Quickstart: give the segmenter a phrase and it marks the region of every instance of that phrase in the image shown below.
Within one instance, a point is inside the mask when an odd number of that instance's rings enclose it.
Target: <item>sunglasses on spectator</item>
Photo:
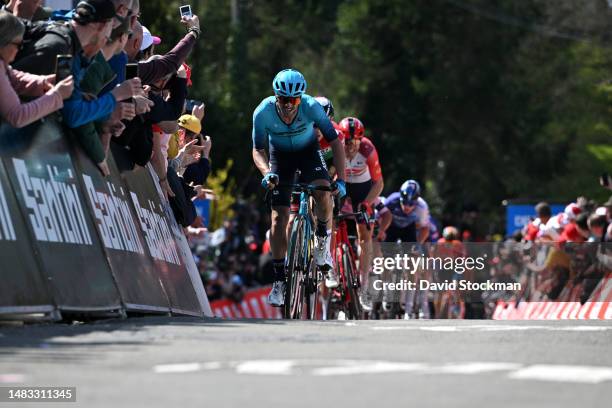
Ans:
[[[278,96],[278,100],[280,104],[284,104],[283,105],[288,103],[293,105],[297,105],[300,103],[301,99],[300,97],[294,97]]]

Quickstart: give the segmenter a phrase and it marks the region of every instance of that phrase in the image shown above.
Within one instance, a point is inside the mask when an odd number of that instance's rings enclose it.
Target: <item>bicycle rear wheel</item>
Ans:
[[[304,219],[298,215],[293,222],[292,229],[287,256],[287,282],[285,294],[284,311],[284,318],[289,319],[299,319],[302,313],[303,297],[303,261],[303,253],[304,247],[303,243],[304,231]]]

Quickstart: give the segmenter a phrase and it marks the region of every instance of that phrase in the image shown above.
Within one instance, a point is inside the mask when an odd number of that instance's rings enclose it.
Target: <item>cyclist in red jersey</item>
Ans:
[[[351,201],[354,213],[364,208],[370,217],[374,215],[373,206],[382,192],[384,185],[381,167],[379,161],[377,150],[371,141],[365,137],[365,129],[363,123],[355,117],[346,117],[339,124],[339,129],[344,133],[346,162],[345,171],[345,179],[347,187],[347,196]],[[359,266],[361,282],[366,282],[370,266],[372,247],[372,233],[364,222],[360,222],[357,227],[360,250],[359,255]],[[364,290],[361,297],[362,305],[366,310],[371,307],[371,301],[368,291]]]

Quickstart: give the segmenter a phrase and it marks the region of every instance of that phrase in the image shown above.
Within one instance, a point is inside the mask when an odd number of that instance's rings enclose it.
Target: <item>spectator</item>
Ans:
[[[12,14],[0,10],[0,115],[2,120],[6,121],[13,127],[20,128],[32,123],[63,107],[63,100],[69,97],[73,90],[73,78],[69,77],[61,81],[56,85],[51,84],[55,81],[54,75],[48,76],[35,76],[13,69],[10,65],[15,57],[21,45],[25,28],[22,22]],[[28,103],[22,104],[18,95],[35,97],[39,98]]]
[[[132,162],[131,166],[128,165],[127,168],[133,168],[134,163],[144,167],[150,160],[152,156],[154,144],[152,126],[157,123],[171,120],[176,121],[182,112],[186,95],[186,71],[181,67],[177,72],[159,80],[152,85],[152,90],[149,94],[149,97],[154,104],[151,108],[150,112],[145,113],[129,123],[121,136],[112,140],[118,144],[126,147],[128,157]],[[165,99],[161,96],[164,89],[169,93],[169,97]],[[170,190],[168,186],[163,183],[163,177],[161,177],[162,183],[162,187],[166,192]],[[151,58],[162,58],[159,56],[155,56]]]
[[[122,50],[127,40],[129,28],[129,23],[126,19],[121,25],[114,29],[108,40],[101,38],[105,43],[101,52],[97,54],[87,71],[81,83],[81,90],[92,98],[97,97],[104,85],[114,78],[114,73],[106,61]],[[119,120],[107,119],[95,123],[91,122],[76,129],[72,132],[83,149],[99,168],[105,177],[110,173],[106,161],[106,156],[112,132],[119,133],[124,128]],[[141,114],[148,110],[152,102],[141,96],[136,96],[135,103],[143,105],[137,109]],[[131,104],[120,104],[120,109],[133,110]],[[134,115],[118,113],[119,117],[129,117]],[[97,44],[93,48],[93,52],[98,48]]]
[[[608,228],[608,222],[605,215],[593,214],[588,217],[588,226],[589,230],[593,237],[596,242],[606,242],[606,232]]]
[[[104,93],[112,90],[116,85],[125,81],[125,67],[128,62],[128,57],[125,51],[121,51],[110,59],[108,62],[116,76],[104,89]],[[140,13],[140,5],[139,0],[132,0],[127,15],[130,31],[130,38],[134,36],[134,32],[136,28],[137,20]],[[127,42],[123,47],[127,47]]]
[[[188,27],[188,32],[182,40],[168,53],[160,57],[143,60],[141,50],[144,40],[144,29],[138,22],[133,30],[133,35],[128,42],[125,50],[130,61],[134,62],[139,61],[139,75],[143,84],[152,84],[167,76],[175,73],[188,57],[201,33],[198,16],[189,17],[183,17],[181,22]]]
[[[529,241],[535,241],[541,231],[544,230],[546,225],[552,216],[552,212],[550,207],[548,203],[544,202],[541,202],[536,205],[535,210],[537,215],[536,219],[529,223],[524,234],[524,240]]]
[[[610,197],[606,203],[604,203],[604,207],[606,207],[606,219],[608,223],[608,226],[606,234],[606,241],[608,242],[612,241],[612,196],[610,196]]]
[[[110,35],[115,17],[115,8],[111,0],[86,0],[79,3],[70,22],[61,24],[52,24],[39,39],[33,42],[29,51],[16,63],[15,68],[42,74],[51,74],[58,54],[69,54],[73,56],[72,73],[76,80],[74,92],[64,104],[63,115],[65,124],[70,128],[75,128],[91,122],[106,118],[117,109],[117,102],[143,94],[139,79],[134,79],[126,82],[109,93],[92,100],[85,100],[79,85],[90,63],[90,59],[97,54],[104,44],[104,40]],[[119,106],[122,117],[134,115]]]
[[[142,42],[140,49],[141,55],[143,59],[149,59],[154,53],[155,46],[161,44],[161,38],[152,35],[148,28],[142,27],[143,31],[143,35]]]

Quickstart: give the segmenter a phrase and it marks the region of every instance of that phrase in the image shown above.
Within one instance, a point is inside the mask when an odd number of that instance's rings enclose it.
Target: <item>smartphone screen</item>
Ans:
[[[56,67],[55,71],[56,79],[56,83],[68,77],[72,74],[72,55],[57,55],[56,60]]]
[[[181,17],[185,16],[186,17],[191,17],[192,15],[191,6],[189,5],[183,5],[185,6],[180,6],[180,9],[179,7]]]
[[[185,110],[189,115],[192,112],[194,107],[202,105],[202,102],[197,100],[189,99],[187,99],[186,102],[185,106]]]
[[[132,79],[138,77],[138,64],[136,63],[128,63],[130,64],[126,64],[125,68],[126,72],[126,79]]]

